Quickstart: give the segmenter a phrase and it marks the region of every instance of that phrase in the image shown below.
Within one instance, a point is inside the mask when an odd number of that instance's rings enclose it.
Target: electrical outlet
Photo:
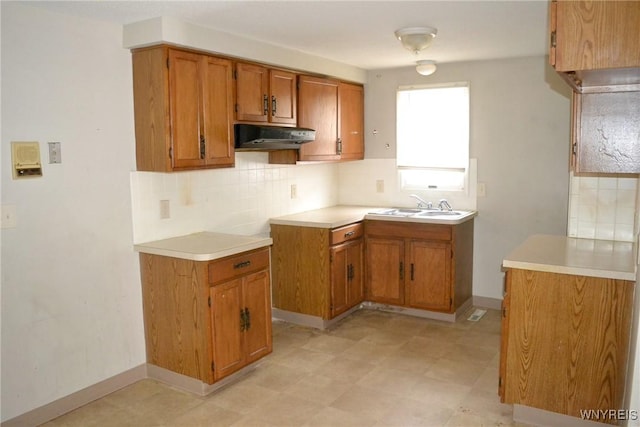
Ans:
[[[16,219],[16,205],[2,205],[0,211],[0,222],[1,228],[15,228],[17,224]]]
[[[160,219],[169,219],[170,217],[170,200],[160,200]]]
[[[376,183],[376,189],[377,193],[384,193],[384,180],[377,180]]]
[[[290,195],[291,199],[296,199],[297,197],[297,185],[295,184],[291,184],[290,191]]]

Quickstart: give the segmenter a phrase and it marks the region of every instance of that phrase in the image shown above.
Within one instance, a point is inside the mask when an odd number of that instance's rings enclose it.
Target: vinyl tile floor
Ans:
[[[362,427],[377,426],[516,426],[512,419],[512,406],[500,403],[497,393],[499,364],[500,311],[490,310],[477,322],[466,320],[470,312],[453,323],[432,320],[373,310],[363,309],[354,313],[329,330],[321,331],[277,321],[273,324],[273,353],[263,359],[256,369],[232,384],[205,397],[196,396],[149,379],[138,382],[44,424],[48,427],[73,426],[279,426]]]

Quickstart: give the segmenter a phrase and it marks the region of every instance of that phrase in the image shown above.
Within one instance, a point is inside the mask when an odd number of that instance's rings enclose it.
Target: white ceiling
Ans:
[[[547,53],[547,0],[475,1],[448,0],[444,1],[294,1],[215,1],[37,1],[24,3],[58,12],[124,24],[162,16],[172,17],[203,26],[311,54],[365,69],[374,69],[407,66],[419,59],[432,59],[439,63],[541,55]],[[402,47],[393,34],[396,29],[412,26],[432,26],[438,28],[438,35],[430,47],[416,57]]]

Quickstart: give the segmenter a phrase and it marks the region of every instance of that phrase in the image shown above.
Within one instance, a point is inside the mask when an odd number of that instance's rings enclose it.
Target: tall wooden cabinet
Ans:
[[[297,121],[297,82],[295,73],[276,69],[272,69],[256,64],[237,62],[235,75],[236,79],[236,120],[246,122],[262,122],[286,125],[295,125]]]
[[[341,140],[340,155],[340,160],[364,160],[364,89],[362,85],[340,82],[338,89],[339,126],[338,133]]]
[[[506,291],[503,301],[503,308],[499,390],[502,402],[523,405],[580,418],[583,410],[600,411],[601,422],[617,423],[616,416],[606,415],[624,408],[624,397],[634,286],[634,282],[622,280],[510,268],[506,272]]]
[[[217,167],[229,167],[234,165],[233,133],[233,103],[232,64],[230,60],[165,46],[133,50],[134,113],[135,118],[137,170],[167,172],[178,170]]]
[[[449,225],[388,221],[366,220],[366,300],[380,303],[449,313],[453,313],[471,297],[473,245],[473,220],[456,225]]]
[[[266,355],[272,351],[271,326],[271,309],[269,267],[269,248],[263,248],[230,256],[209,262],[188,260],[144,253],[140,254],[147,361],[156,366],[212,384]]]
[[[640,143],[637,136],[640,131],[640,38],[637,33],[640,26],[640,3],[636,1],[593,1],[555,0],[550,3],[550,40],[549,61],[574,90],[572,105],[571,168],[578,173],[640,173]]]
[[[330,320],[354,307],[363,301],[364,262],[363,257],[363,224],[360,222],[333,229],[329,228],[271,224],[271,236],[273,240],[273,306],[284,311],[312,316],[326,320]]]

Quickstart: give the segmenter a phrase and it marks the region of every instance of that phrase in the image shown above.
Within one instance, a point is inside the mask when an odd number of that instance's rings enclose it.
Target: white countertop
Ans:
[[[282,216],[270,219],[270,224],[301,226],[320,228],[334,228],[339,227],[363,220],[366,214],[380,208],[359,206],[335,206],[331,207]]]
[[[455,225],[467,221],[478,214],[474,211],[467,211],[464,215],[457,217],[434,217],[428,218],[426,217],[418,218],[407,216],[393,216],[376,214],[375,212],[382,210],[388,210],[389,208],[365,206],[353,206],[340,205],[336,206],[277,217],[269,219],[271,224],[299,226],[321,228],[336,228],[366,219],[423,223],[442,224]]]
[[[251,250],[272,245],[273,241],[270,237],[252,236],[244,236],[210,232],[200,232],[193,234],[144,243],[134,245],[134,251],[150,254],[191,260],[196,261],[209,261]]]
[[[636,281],[636,256],[634,244],[629,242],[622,242],[576,238],[548,235],[533,235],[508,255],[503,261],[503,267],[567,274]]]

